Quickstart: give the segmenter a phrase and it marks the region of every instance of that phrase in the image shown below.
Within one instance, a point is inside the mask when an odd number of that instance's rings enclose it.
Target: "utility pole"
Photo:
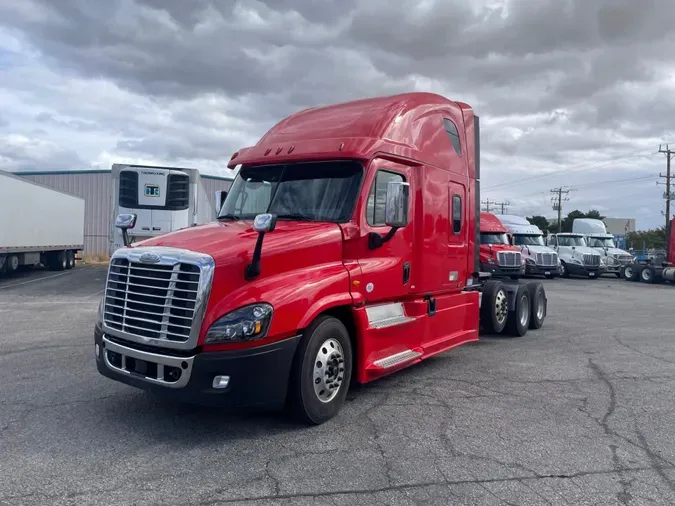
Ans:
[[[671,214],[670,209],[671,200],[672,196],[671,191],[671,160],[675,152],[670,150],[667,143],[664,150],[660,144],[659,148],[659,152],[665,154],[666,158],[666,174],[659,174],[659,178],[665,178],[665,183],[661,183],[657,182],[657,184],[665,184],[666,190],[664,193],[664,198],[666,201],[665,215],[666,223],[666,230],[667,230],[670,219]]]
[[[488,199],[485,200],[481,202],[485,207],[484,210],[486,212],[490,212],[490,205],[495,204],[497,203]]]
[[[500,208],[501,210],[501,215],[505,214],[505,208],[511,204],[507,201],[503,202],[497,202],[493,200],[492,201],[489,199],[487,199],[481,202],[485,206],[483,210],[486,212],[490,212],[491,208],[490,206],[494,206],[494,208]]]
[[[562,221],[562,205],[563,201],[569,201],[568,195],[572,189],[561,186],[550,190],[552,197],[552,208],[558,212],[558,233],[561,233],[562,229],[561,225]]]

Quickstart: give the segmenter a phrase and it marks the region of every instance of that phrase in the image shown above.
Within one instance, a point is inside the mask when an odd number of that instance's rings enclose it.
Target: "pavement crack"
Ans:
[[[635,420],[634,425],[636,434],[640,443],[645,449],[647,455],[654,466],[654,469],[664,483],[669,487],[671,491],[675,492],[675,481],[666,474],[663,469],[657,466],[657,460],[654,453],[649,449],[649,445],[643,433],[639,428]]]
[[[621,340],[618,336],[618,331],[612,337],[618,344],[635,353],[661,362],[670,364],[675,366],[675,361],[671,360],[644,352],[627,344]]]
[[[15,350],[11,350],[3,352],[0,352],[0,357],[8,356],[28,352],[33,352],[52,349],[76,348],[88,346],[88,344],[81,344],[72,344],[50,345],[40,345],[33,347],[23,348]]]

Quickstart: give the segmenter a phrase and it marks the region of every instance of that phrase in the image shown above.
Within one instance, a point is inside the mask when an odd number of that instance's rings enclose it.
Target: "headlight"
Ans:
[[[492,257],[488,257],[487,259],[487,263],[494,265],[498,264],[497,263]]]
[[[535,261],[534,260],[530,258],[526,258],[525,260],[527,264],[534,265],[535,265]]]
[[[206,335],[205,342],[210,344],[245,341],[251,341],[261,339],[266,336],[272,318],[273,310],[269,304],[259,303],[238,309],[222,317],[213,324],[209,329]]]
[[[606,265],[607,263],[607,259],[605,257],[601,257],[600,260],[600,264],[602,265]]]
[[[581,264],[582,264],[582,261],[579,259],[575,257],[571,257],[570,259],[570,263]]]

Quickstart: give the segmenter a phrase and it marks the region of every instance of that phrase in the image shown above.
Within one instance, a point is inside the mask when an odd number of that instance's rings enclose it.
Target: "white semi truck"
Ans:
[[[584,237],[588,246],[594,249],[604,257],[606,266],[605,273],[614,274],[620,278],[623,266],[633,263],[634,259],[629,253],[616,247],[612,234],[607,233],[606,227],[603,221],[598,219],[582,218],[573,219],[573,233],[582,234]]]
[[[522,255],[526,262],[526,275],[535,275],[544,276],[547,278],[554,278],[560,276],[560,262],[557,252],[547,246],[546,247],[542,231],[537,226],[532,224],[524,217],[513,215],[499,215],[498,218],[509,232],[510,241],[513,246],[520,248]]]
[[[77,252],[82,250],[84,243],[84,225],[85,199],[67,193],[55,190],[6,172],[0,170],[0,214],[3,218],[0,227],[0,275],[13,273],[23,266],[29,267],[42,264],[54,270],[73,269]]]
[[[558,233],[547,236],[547,245],[555,250],[558,254],[561,262],[560,271],[562,277],[568,277],[571,275],[587,277],[593,279],[599,278],[605,271],[606,262],[605,257],[601,255],[595,250],[587,245],[585,238],[582,234],[574,233]]]
[[[122,234],[114,225],[115,216],[131,213],[138,215],[134,228],[129,230],[129,241],[136,242],[184,228],[209,222],[215,220],[217,212],[227,192],[225,189],[216,193],[215,201],[208,195],[197,169],[140,165],[112,164],[113,188],[113,213],[110,224],[112,237],[110,254],[124,246]]]

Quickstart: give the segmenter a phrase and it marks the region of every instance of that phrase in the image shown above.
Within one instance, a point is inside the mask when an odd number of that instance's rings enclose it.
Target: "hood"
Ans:
[[[529,246],[522,246],[522,249],[520,246],[516,246],[516,248],[520,248],[520,251],[524,254],[528,254],[528,249],[532,254],[537,253],[556,253],[553,249],[546,246],[536,245],[531,245]]]
[[[615,256],[628,255],[630,254],[626,251],[622,250],[618,248],[607,248],[607,255],[610,256]],[[601,252],[604,256],[604,250],[601,251],[599,247],[596,251]]]
[[[520,249],[506,244],[492,244],[494,245],[481,244],[479,250],[480,254],[486,256],[490,256],[491,251],[496,257],[497,252],[504,251],[514,251],[520,253]]]
[[[214,258],[217,267],[236,264],[244,265],[250,262],[258,235],[252,228],[252,221],[222,221],[183,229],[136,243],[133,247],[152,246],[161,246],[181,248],[208,254]],[[331,223],[316,223],[279,220],[274,231],[265,234],[261,255],[263,266],[270,257],[283,256],[293,256],[293,252],[303,250],[301,258],[294,258],[292,264],[303,263],[301,259],[311,257],[312,249],[320,248],[321,244],[339,246],[334,252],[341,254],[342,233],[339,225]]]
[[[592,248],[585,246],[576,246],[574,250],[570,249],[573,247],[569,246],[561,246],[561,248],[565,248],[571,253],[573,252],[580,255],[600,255],[600,253],[596,250]]]

